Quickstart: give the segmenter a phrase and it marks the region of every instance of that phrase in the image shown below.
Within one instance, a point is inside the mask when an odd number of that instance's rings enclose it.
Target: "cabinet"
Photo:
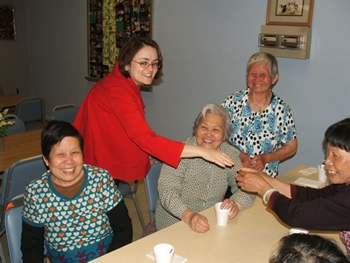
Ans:
[[[311,33],[311,27],[286,26],[262,25],[261,28],[261,34],[259,34],[258,45],[260,47],[260,51],[270,53],[277,57],[291,58],[300,59],[310,59]]]

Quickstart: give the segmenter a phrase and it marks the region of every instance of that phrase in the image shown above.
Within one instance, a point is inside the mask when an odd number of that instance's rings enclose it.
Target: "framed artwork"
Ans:
[[[14,10],[14,6],[9,4],[0,4],[0,40],[16,40],[16,32],[15,21]]]
[[[134,36],[151,37],[152,15],[152,0],[116,0],[112,1],[104,0],[88,0],[88,76],[85,78],[91,81],[96,81],[109,73],[113,68],[115,62],[118,58],[119,51],[122,46],[130,37]]]
[[[266,25],[277,25],[298,26],[304,26],[311,27],[313,10],[314,0],[268,0],[266,20]]]

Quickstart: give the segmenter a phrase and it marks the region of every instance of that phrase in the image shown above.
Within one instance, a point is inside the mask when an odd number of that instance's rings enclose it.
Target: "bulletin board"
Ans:
[[[0,40],[16,40],[16,30],[15,23],[14,6],[9,4],[0,4]]]
[[[115,62],[118,58],[120,48],[130,37],[134,36],[151,37],[152,33],[152,0],[88,0],[88,76],[85,78],[91,81],[97,81],[109,73],[113,68]]]

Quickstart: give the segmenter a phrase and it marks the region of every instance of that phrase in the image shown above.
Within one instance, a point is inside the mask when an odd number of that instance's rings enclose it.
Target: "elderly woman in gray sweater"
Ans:
[[[222,207],[231,208],[229,219],[233,219],[241,210],[251,205],[255,198],[255,194],[249,194],[243,191],[237,186],[236,179],[237,171],[242,165],[239,156],[239,151],[231,146],[226,142],[230,136],[232,127],[231,125],[229,112],[218,104],[207,104],[199,114],[195,122],[194,129],[194,136],[187,139],[186,144],[193,145],[198,145],[207,148],[220,150],[229,155],[235,162],[235,166],[223,168],[216,165],[201,158],[194,158],[182,159],[178,167],[174,168],[165,164],[163,165],[158,183],[159,199],[157,203],[156,214],[156,227],[158,231],[181,220],[187,224],[194,231],[198,233],[204,233],[210,229],[207,218],[198,213],[212,206],[216,203],[223,201]],[[223,199],[228,186],[230,186],[232,195],[227,199]]]

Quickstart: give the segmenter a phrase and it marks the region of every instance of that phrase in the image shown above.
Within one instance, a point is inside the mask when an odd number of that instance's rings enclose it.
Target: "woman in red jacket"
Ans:
[[[126,180],[135,180],[144,178],[150,167],[150,155],[176,168],[181,158],[200,157],[224,167],[233,165],[232,159],[223,152],[173,141],[155,134],[146,121],[144,110],[145,106],[141,96],[140,85],[151,85],[154,79],[161,76],[163,58],[159,47],[156,42],[150,39],[138,38],[130,38],[120,50],[119,57],[112,72],[95,84],[83,102],[76,118],[74,124],[84,138],[84,162],[107,169],[115,179]]]

